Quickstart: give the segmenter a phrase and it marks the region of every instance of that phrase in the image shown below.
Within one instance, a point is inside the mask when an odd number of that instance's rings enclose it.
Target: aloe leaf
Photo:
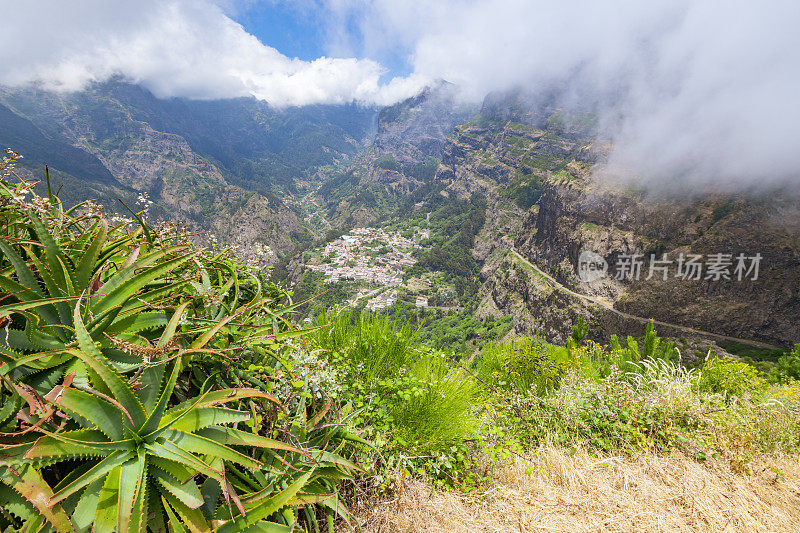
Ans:
[[[347,525],[351,527],[351,517],[345,505],[339,499],[338,495],[335,495],[330,498],[319,503],[329,510],[329,528],[332,532],[332,515],[335,514],[342,518]]]
[[[340,456],[324,450],[313,450],[309,452],[315,461],[328,463],[340,466],[352,471],[363,471],[362,469],[350,461]]]
[[[157,347],[162,347],[168,344],[173,338],[178,325],[186,308],[190,302],[185,302],[179,306],[173,314],[157,343]]]
[[[60,506],[51,507],[46,504],[52,496],[52,490],[39,473],[32,465],[18,465],[14,470],[7,468],[0,468],[0,481],[10,487],[32,505],[42,517],[52,524],[56,531],[65,533],[74,531],[73,525],[64,511]]]
[[[163,437],[171,442],[183,450],[191,453],[208,455],[226,461],[230,461],[251,468],[260,468],[261,462],[239,452],[212,439],[207,438],[189,433],[171,429],[163,432]]]
[[[116,518],[119,488],[120,469],[116,468],[109,472],[100,491],[94,519],[93,528],[93,532],[113,532],[116,525]]]
[[[18,253],[0,237],[0,250],[7,258],[14,268],[20,284],[40,297],[44,296],[34,275],[26,263]]]
[[[148,512],[146,516],[147,521],[146,526],[150,532],[165,533],[169,531],[166,520],[169,517],[165,516],[164,507],[160,494],[160,491],[154,488],[147,491],[148,503]]]
[[[18,413],[22,406],[23,401],[21,397],[16,394],[9,398],[6,398],[0,410],[0,425],[4,424],[10,418]]]
[[[76,267],[75,282],[76,288],[79,292],[87,289],[94,273],[94,268],[97,262],[101,248],[105,244],[108,232],[108,225],[105,219],[100,219],[97,224],[99,225],[97,232],[88,248],[86,249]]]
[[[146,288],[145,292],[141,293],[134,298],[129,300],[122,306],[120,315],[126,316],[130,314],[139,312],[144,309],[148,309],[150,304],[161,299],[172,299],[175,294],[180,294],[183,288],[189,284],[189,280],[183,280],[161,286],[152,290]]]
[[[244,530],[244,533],[290,533],[294,530],[288,526],[271,522],[260,521],[254,524]]]
[[[44,246],[45,252],[51,273],[56,282],[63,287],[72,286],[74,280],[71,279],[71,271],[64,266],[68,262],[61,249],[55,241],[53,237],[38,217],[31,213],[30,218],[34,225],[39,240]],[[70,290],[68,294],[73,293]]]
[[[131,518],[138,520],[141,517],[133,517],[132,512],[137,502],[140,498],[140,491],[145,490],[146,483],[147,469],[146,453],[144,448],[140,448],[137,457],[126,462],[119,467],[119,486],[117,506],[117,531],[121,533],[129,531],[132,523]]]
[[[96,513],[101,490],[105,481],[105,477],[101,477],[87,485],[72,514],[71,519],[75,528],[78,533],[89,533]]]
[[[180,416],[187,409],[191,407],[196,407],[216,405],[247,398],[261,398],[269,400],[278,405],[282,403],[272,394],[255,389],[249,388],[239,388],[237,389],[224,389],[216,391],[211,391],[203,395],[200,401],[194,402],[190,400],[172,408],[164,415],[161,423],[162,427],[168,424]]]
[[[160,457],[156,457],[151,455],[148,459],[151,465],[160,470],[167,473],[181,484],[185,483],[196,476],[197,472],[193,471],[184,465],[171,460],[164,459]]]
[[[71,388],[59,390],[59,394],[51,399],[49,394],[45,399],[89,421],[113,441],[121,440],[123,436],[123,413],[120,408],[103,399],[84,391]]]
[[[199,508],[191,508],[184,504],[169,492],[163,492],[162,496],[180,517],[186,527],[193,533],[206,533],[211,530],[209,525]]]
[[[328,492],[322,493],[300,492],[289,502],[289,506],[305,506],[318,504],[329,499],[329,498],[335,494]]]
[[[113,335],[123,334],[130,335],[151,329],[162,327],[167,324],[167,318],[164,312],[146,312],[115,319],[105,330],[108,334]],[[94,334],[93,338],[98,338]]]
[[[226,445],[237,445],[290,451],[296,453],[307,455],[307,453],[301,449],[284,442],[239,430],[223,427],[209,427],[199,431],[198,435]]]
[[[214,512],[219,502],[220,494],[220,482],[211,478],[207,478],[202,484],[200,488],[201,494],[204,502],[202,508],[202,512],[207,519],[212,519],[214,516]]]
[[[251,416],[249,412],[233,410],[224,408],[204,406],[195,408],[186,413],[182,418],[170,427],[173,429],[192,433],[209,426],[220,426],[232,423],[248,421]]]
[[[114,369],[95,345],[85,328],[79,311],[80,302],[75,306],[74,317],[76,335],[81,350],[69,350],[69,352],[80,359],[97,374],[104,385],[112,392],[114,397],[133,418],[133,427],[137,427],[144,422],[146,415],[144,408],[130,387]]]
[[[149,452],[158,457],[174,461],[200,473],[218,480],[222,480],[222,473],[214,469],[192,454],[178,447],[173,443],[165,440],[163,444],[158,442],[146,445]]]
[[[10,328],[4,331],[0,331],[0,341],[3,345],[16,350],[35,350],[37,349],[25,331]]]
[[[8,521],[13,521],[15,517],[27,522],[35,516],[36,512],[32,505],[20,495],[4,484],[0,483],[0,500],[3,504],[0,508],[0,516],[5,517]]]
[[[168,503],[166,499],[162,496],[161,500],[163,507],[166,511],[169,518],[169,529],[170,533],[186,533],[187,531]]]
[[[45,296],[39,292],[37,292],[32,290],[11,279],[10,276],[0,275],[0,289],[9,294],[14,296],[19,301],[37,300],[42,298]]]
[[[216,531],[218,533],[238,533],[249,530],[247,528],[264,519],[276,512],[286,505],[300,490],[308,481],[313,473],[313,470],[302,475],[285,489],[272,497],[247,510],[247,515],[238,517],[220,526]]]
[[[89,484],[105,476],[111,470],[118,467],[132,458],[134,454],[130,451],[124,452],[114,452],[99,462],[84,474],[65,487],[61,488],[58,492],[51,497],[49,504],[51,506],[83,488]]]
[[[169,400],[172,397],[177,380],[182,368],[180,358],[176,358],[172,365],[172,370],[169,378],[162,391],[158,402],[140,428],[139,432],[143,435],[148,435],[157,430],[161,422],[164,411]]]
[[[25,459],[34,459],[56,457],[66,457],[87,455],[91,456],[108,455],[113,452],[130,450],[133,446],[133,440],[126,440],[110,442],[101,431],[84,429],[73,431],[48,434],[39,438],[25,454]]]
[[[145,367],[139,378],[140,386],[137,392],[142,403],[148,413],[152,412],[159,398],[159,394],[161,390],[165,369],[167,363],[162,363],[158,364],[152,364]]]
[[[22,302],[0,306],[0,316],[7,315],[11,312],[15,312],[38,308],[60,302],[67,302],[76,300],[76,297],[68,296],[70,297],[62,297],[42,298],[37,300]],[[58,319],[55,319],[53,323],[59,323]]]
[[[191,345],[192,348],[202,348],[227,324],[240,316],[243,310],[230,315],[219,321],[211,328],[200,337],[194,341]]]
[[[185,247],[172,247],[155,252],[144,258],[138,260],[135,264],[122,269],[103,285],[103,293],[93,305],[93,312],[100,315],[105,311],[123,303],[147,284],[176,268],[194,255],[190,253],[174,258],[149,268],[138,274],[134,274],[135,270],[142,268],[157,260],[174,252],[185,249]]]
[[[165,473],[154,472],[153,476],[158,482],[162,486],[185,505],[192,509],[196,509],[202,506],[204,501],[200,490],[192,479],[184,483],[181,483],[170,475]]]
[[[149,497],[148,499],[149,485],[148,485],[150,478],[148,473],[141,480],[131,513],[131,520],[128,531],[132,533],[147,533],[148,511]],[[146,471],[148,470],[146,464],[141,467]],[[144,455],[139,456],[144,458]]]
[[[33,252],[33,251],[26,247],[27,253],[37,270],[46,287],[50,297],[58,297],[69,296],[70,294],[66,292],[66,286],[59,287],[55,280],[50,273],[49,270]],[[70,320],[70,308],[66,303],[62,302],[56,305],[57,310],[62,323],[68,324]]]

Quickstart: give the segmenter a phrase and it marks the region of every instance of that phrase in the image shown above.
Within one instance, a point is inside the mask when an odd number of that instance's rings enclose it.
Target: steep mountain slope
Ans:
[[[315,194],[316,204],[325,206],[324,217],[330,227],[348,227],[370,224],[392,215],[406,203],[419,201],[423,194],[420,189],[431,183],[448,137],[455,126],[474,114],[476,107],[457,102],[455,88],[446,82],[439,82],[416,96],[380,110],[377,116],[377,130],[375,138],[368,150],[356,157],[344,168],[335,168]]]
[[[311,240],[355,227],[425,215],[441,235],[432,235],[431,254],[420,258],[420,268],[460,270],[460,305],[482,317],[513,316],[517,333],[539,333],[562,342],[579,316],[589,317],[591,337],[604,340],[612,333],[641,331],[641,324],[559,288],[599,299],[620,312],[727,335],[785,345],[800,339],[800,242],[800,200],[796,192],[778,191],[722,196],[653,195],[634,184],[607,180],[602,170],[610,145],[594,136],[595,118],[584,110],[558,109],[552,97],[532,97],[523,92],[488,95],[480,110],[458,103],[452,86],[442,82],[409,99],[381,110],[349,106],[313,106],[280,110],[253,99],[214,101],[160,100],[140,87],[114,80],[70,95],[31,90],[0,89],[0,142],[23,153],[26,176],[42,177],[44,164],[50,164],[52,180],[69,202],[95,197],[111,207],[119,197],[131,202],[143,191],[154,201],[153,217],[185,219],[193,229],[213,231],[222,243],[266,246],[270,261]],[[675,276],[679,254],[733,258],[760,254],[759,278],[738,280],[730,263],[726,279],[681,279]],[[640,279],[615,279],[615,272],[588,282],[578,275],[582,251],[612,267],[626,257],[639,257]],[[671,260],[669,276],[650,275],[651,255]],[[558,281],[557,285],[535,271],[537,267]],[[475,214],[466,223],[459,209]]]
[[[41,174],[42,164],[51,164],[56,185],[64,183],[63,197],[72,202],[94,197],[111,206],[116,198],[146,191],[155,203],[155,215],[185,219],[196,228],[213,230],[223,242],[248,244],[258,239],[276,252],[288,251],[310,235],[295,213],[280,197],[297,191],[297,182],[313,173],[316,167],[356,153],[371,129],[376,111],[354,106],[317,106],[279,110],[254,99],[195,101],[180,99],[159,100],[139,86],[115,81],[92,86],[79,93],[57,94],[31,89],[0,89],[0,129],[3,142],[22,153],[27,170]]]
[[[734,196],[693,197],[676,195],[653,196],[635,185],[604,180],[602,163],[610,146],[592,137],[592,115],[561,111],[519,114],[513,105],[503,107],[493,99],[474,120],[457,127],[446,144],[435,182],[446,185],[442,193],[466,198],[479,193],[487,198],[487,220],[477,237],[472,254],[481,266],[482,288],[478,316],[513,314],[517,333],[542,333],[553,339],[565,340],[579,316],[589,317],[592,337],[602,340],[612,333],[641,331],[641,325],[560,289],[518,258],[526,259],[575,292],[599,298],[621,312],[744,339],[757,339],[786,346],[800,338],[800,325],[795,319],[800,310],[800,197],[788,191]],[[579,270],[580,253],[593,252],[610,267],[608,275],[596,280],[582,281]],[[698,280],[676,277],[680,253],[699,255],[704,268]],[[748,258],[761,254],[759,279],[745,275],[740,282],[735,270],[739,254]],[[636,253],[641,270],[637,280],[614,268]],[[708,263],[716,254],[729,263],[719,280],[709,274]],[[669,260],[666,281],[657,262],[650,277],[651,253],[656,260]],[[678,329],[664,332],[679,336],[686,334]]]

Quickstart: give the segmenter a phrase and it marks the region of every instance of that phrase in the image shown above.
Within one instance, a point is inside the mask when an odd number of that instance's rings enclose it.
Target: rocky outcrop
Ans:
[[[507,257],[511,247],[570,290],[599,299],[623,313],[711,332],[785,346],[800,340],[800,230],[800,197],[782,190],[771,194],[684,196],[649,193],[634,183],[625,183],[605,178],[603,164],[610,145],[588,137],[585,122],[558,111],[550,116],[503,114],[500,106],[486,105],[481,115],[455,129],[444,148],[435,181],[444,184],[443,194],[467,198],[477,193],[487,197],[487,221],[476,239],[473,254],[481,265],[482,290],[478,315],[513,315],[517,333],[539,333],[563,342],[579,315],[589,317],[593,338],[607,341],[609,334],[641,334],[643,325],[571,296]],[[726,272],[731,279],[707,279],[705,269],[698,281],[676,277],[678,256],[699,255],[704,265],[719,253],[733,261]],[[608,276],[583,281],[578,270],[579,256],[587,250],[595,253],[610,266]],[[760,254],[759,279],[736,279],[736,258],[742,253],[747,258]],[[641,262],[639,279],[616,279],[616,266],[635,254]],[[654,271],[650,276],[651,257],[673,263],[653,263]],[[663,333],[684,337],[686,333],[677,329]],[[659,266],[668,267],[666,280]]]
[[[390,153],[402,164],[417,163],[427,157],[439,158],[449,135],[455,126],[467,120],[477,110],[471,105],[457,102],[456,86],[440,80],[416,96],[382,109],[378,116],[378,129],[374,147],[377,153]]]

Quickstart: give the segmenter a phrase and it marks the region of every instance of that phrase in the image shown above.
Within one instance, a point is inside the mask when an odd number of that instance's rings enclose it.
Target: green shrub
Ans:
[[[770,381],[780,383],[787,383],[793,381],[800,380],[800,343],[798,343],[790,353],[779,358],[775,366],[770,373]]]
[[[700,391],[716,394],[722,394],[727,398],[749,394],[757,394],[765,391],[766,381],[756,369],[748,364],[729,357],[715,357],[705,362],[701,370],[697,385]]]
[[[475,405],[477,388],[470,376],[439,352],[414,345],[412,328],[405,321],[363,313],[356,319],[350,310],[337,313],[331,312],[319,314],[315,324],[319,328],[313,335],[333,366],[342,369],[339,404],[352,404],[356,410],[353,422],[363,438],[373,442],[378,455],[373,456],[373,468],[379,479],[386,483],[388,473],[405,471],[430,475],[434,482],[451,484],[463,482],[462,477],[470,477],[470,470],[463,468],[468,456],[465,452],[465,441],[474,437],[476,428]]]
[[[654,322],[651,318],[647,324],[641,347],[637,340],[630,336],[626,337],[626,346],[622,347],[616,335],[611,335],[611,344],[612,351],[626,351],[625,358],[634,361],[646,359],[671,361],[672,362],[678,362],[679,354],[676,348],[674,341],[666,340],[658,336],[654,326]]]
[[[511,391],[523,396],[534,394],[540,395],[553,390],[559,385],[560,379],[567,367],[566,352],[557,350],[539,338],[522,338],[499,343],[488,343],[476,358],[476,374],[485,383],[500,390]]]
[[[581,345],[587,336],[589,327],[588,326],[583,315],[580,315],[578,319],[577,323],[572,326],[571,331],[571,339],[576,345]]]
[[[0,182],[0,208],[4,223],[0,232],[0,319],[5,328],[0,343],[0,429],[4,440],[0,455],[0,529],[7,531],[212,531],[228,532],[262,530],[287,531],[301,524],[294,510],[302,505],[305,523],[316,523],[317,506],[331,521],[336,513],[346,516],[336,493],[341,479],[350,477],[357,467],[334,452],[342,449],[350,437],[320,398],[317,402],[293,372],[291,339],[305,334],[292,326],[286,294],[266,286],[228,254],[197,250],[175,224],[152,228],[143,223],[143,213],[133,214],[138,222],[113,226],[96,205],[86,203],[66,212],[57,197],[26,199],[33,184]],[[270,373],[255,374],[243,366],[246,361],[270,368]]]
[[[323,327],[315,334],[315,338],[321,348],[330,353],[336,362],[348,366],[351,373],[368,382],[388,376],[396,376],[401,369],[409,368],[415,360],[415,350],[412,345],[413,332],[408,322],[395,320],[387,316],[376,316],[366,312],[356,317],[352,310],[337,312],[329,312],[324,309],[318,314],[315,324]]]
[[[399,172],[403,169],[401,165],[392,154],[386,153],[388,154],[383,154],[375,159],[375,165],[383,169]]]
[[[389,410],[395,426],[394,434],[399,443],[406,443],[414,448],[424,447],[435,449],[460,440],[473,432],[476,423],[472,412],[477,389],[473,380],[464,372],[439,353],[425,350],[404,376],[398,379],[398,390]]]

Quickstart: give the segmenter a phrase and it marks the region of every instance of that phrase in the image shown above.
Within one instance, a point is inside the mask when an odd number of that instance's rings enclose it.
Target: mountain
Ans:
[[[456,86],[440,80],[413,97],[381,109],[377,116],[377,129],[374,140],[364,152],[353,158],[345,168],[341,168],[326,178],[315,194],[315,203],[325,207],[324,214],[328,227],[349,227],[372,224],[391,216],[411,199],[420,200],[423,188],[432,182],[448,137],[456,125],[465,121],[477,111],[476,106],[458,102]]]
[[[373,131],[377,110],[358,106],[314,106],[278,109],[254,98],[208,101],[157,98],[140,86],[113,80],[76,93],[52,93],[33,88],[0,90],[0,140],[24,155],[23,162],[31,176],[41,177],[44,164],[50,165],[55,185],[63,185],[62,197],[72,203],[93,197],[112,207],[117,197],[133,200],[139,192],[147,192],[155,205],[152,213],[163,218],[182,218],[199,229],[212,230],[223,241],[247,244],[259,239],[277,252],[285,252],[311,236],[290,204],[300,185],[320,167],[357,153]]]
[[[211,101],[159,99],[141,87],[114,79],[77,93],[59,94],[33,89],[0,89],[0,142],[23,153],[25,176],[41,178],[47,163],[53,183],[69,203],[93,197],[112,207],[120,197],[130,205],[144,192],[154,201],[151,218],[182,218],[194,229],[213,232],[221,242],[266,250],[270,262],[281,260],[281,275],[301,280],[299,256],[292,251],[333,239],[353,227],[422,219],[432,229],[430,250],[418,252],[418,270],[443,271],[457,294],[458,304],[479,319],[513,316],[515,334],[539,334],[563,343],[580,317],[588,318],[591,337],[605,342],[612,333],[641,332],[641,319],[653,317],[663,323],[662,331],[676,336],[713,334],[785,346],[800,338],[800,263],[800,199],[795,191],[776,191],[692,196],[649,192],[640,184],[607,180],[602,171],[612,145],[596,132],[597,119],[588,109],[559,107],[556,94],[534,95],[525,91],[488,95],[480,107],[460,103],[454,86],[440,81],[414,97],[382,109],[347,105],[277,109],[264,102],[246,98]],[[680,254],[713,257],[761,256],[759,279],[679,279],[673,275]],[[584,251],[613,268],[624,257],[639,257],[643,274],[636,280],[610,274],[590,281],[581,278],[580,263]],[[652,257],[671,260],[671,276],[648,276]]]
[[[456,127],[446,144],[434,182],[443,185],[442,193],[464,199],[480,194],[487,199],[486,221],[476,237],[472,253],[482,272],[477,316],[513,316],[517,334],[539,334],[565,342],[579,317],[587,317],[592,339],[607,340],[611,334],[641,331],[641,321],[632,317],[653,318],[676,327],[661,326],[664,332],[677,336],[694,336],[697,330],[786,346],[800,338],[800,323],[793,319],[800,313],[800,195],[795,191],[769,191],[722,195],[654,194],[634,183],[620,183],[603,178],[603,165],[611,146],[594,134],[594,118],[590,113],[555,109],[527,111],[514,96],[506,107],[494,95],[473,120]],[[597,280],[583,281],[578,261],[585,250],[609,265],[609,274]],[[675,277],[679,255],[698,254],[706,267],[698,280]],[[735,271],[737,256],[752,257],[760,253],[760,272],[754,281],[752,273],[739,281]],[[641,262],[639,279],[617,279],[613,267],[636,254]],[[708,275],[708,262],[717,255],[729,263],[720,279]],[[647,280],[652,259],[670,261],[666,281],[659,269]]]

